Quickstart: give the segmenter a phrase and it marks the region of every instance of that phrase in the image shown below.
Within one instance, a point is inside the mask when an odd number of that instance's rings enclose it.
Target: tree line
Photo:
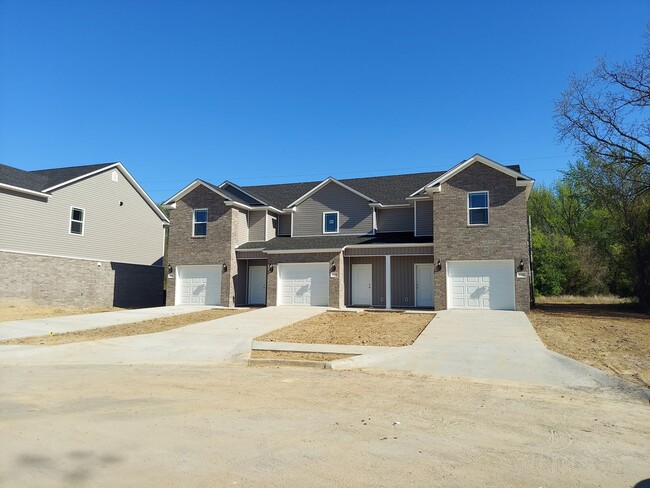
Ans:
[[[576,148],[577,158],[559,180],[550,186],[539,185],[532,191],[529,204],[532,226],[532,243],[535,276],[534,281],[536,293],[544,295],[574,294],[581,295],[608,293],[636,298],[643,309],[650,309],[650,120],[648,112],[650,105],[650,25],[642,52],[632,60],[610,66],[603,58],[591,73],[573,78],[555,106],[555,121],[560,141],[570,142]]]

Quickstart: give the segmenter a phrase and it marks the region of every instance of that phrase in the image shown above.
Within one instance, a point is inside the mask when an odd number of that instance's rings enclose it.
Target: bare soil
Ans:
[[[602,370],[613,373],[627,380],[641,385],[650,386],[650,315],[636,312],[630,304],[618,302],[614,303],[579,303],[580,299],[574,298],[573,301],[562,300],[562,303],[553,303],[548,299],[529,312],[529,318],[541,339],[548,348]]]
[[[281,351],[259,350],[252,350],[250,358],[253,359],[288,359],[295,360],[318,361],[331,361],[356,356],[352,354],[330,353],[308,352]]]
[[[571,390],[519,384],[500,384],[407,375],[307,369],[138,365],[4,366],[0,370],[0,437],[3,441],[0,462],[0,484],[3,488],[54,487],[245,487],[249,488],[412,487],[443,488],[492,487],[551,488],[582,487],[631,487],[648,477],[650,426],[648,404],[616,392]]]
[[[105,339],[119,337],[156,333],[189,325],[213,320],[235,314],[244,312],[247,310],[234,310],[213,309],[189,313],[148,320],[80,331],[34,337],[20,338],[0,341],[4,345],[56,345]]]
[[[326,312],[298,322],[256,338],[259,341],[308,343],[309,344],[332,344],[397,347],[411,345],[434,317],[432,313],[369,312]]]
[[[24,305],[4,304],[0,304],[0,322],[18,320],[55,317],[60,316],[97,313],[121,310],[120,308],[112,307],[106,307],[84,308],[76,307],[54,306]]]

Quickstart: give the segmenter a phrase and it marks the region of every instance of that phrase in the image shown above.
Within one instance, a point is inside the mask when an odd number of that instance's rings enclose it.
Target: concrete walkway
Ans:
[[[385,348],[381,351],[368,351],[361,356],[332,362],[333,369],[348,369],[357,368],[387,370],[397,370],[430,375],[512,381],[558,386],[579,387],[620,387],[624,382],[616,377],[547,349],[539,338],[524,312],[489,311],[444,310],[438,311],[435,318],[411,347]]]
[[[210,309],[215,307],[179,306],[172,306],[168,307],[158,307],[116,311],[45,318],[0,322],[0,340],[48,335],[51,331],[57,334],[110,326],[200,311]]]
[[[236,361],[247,362],[252,342],[255,337],[326,311],[325,307],[271,307],[259,309],[206,322],[158,333],[52,346],[0,346],[0,364],[146,364],[157,363],[180,364],[204,364]]]

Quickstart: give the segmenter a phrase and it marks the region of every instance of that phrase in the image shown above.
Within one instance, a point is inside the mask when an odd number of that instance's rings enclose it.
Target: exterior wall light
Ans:
[[[436,265],[436,270],[439,271],[442,269],[442,265],[441,260],[439,257]]]
[[[269,272],[273,272],[274,266],[273,264],[269,264],[268,268]]]
[[[524,258],[520,259],[519,266],[519,271],[523,271],[524,269],[524,261],[523,259]]]
[[[170,265],[168,265],[167,270],[168,274],[172,274],[173,272],[173,267]]]
[[[223,263],[222,268],[223,272],[227,272],[228,268],[228,267],[226,263]]]

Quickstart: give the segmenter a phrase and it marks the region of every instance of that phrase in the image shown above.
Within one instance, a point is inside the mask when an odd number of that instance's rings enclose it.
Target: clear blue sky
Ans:
[[[553,101],[564,89],[571,74],[588,71],[602,54],[618,61],[638,54],[650,15],[649,0],[603,1],[331,1],[232,1],[0,0],[0,162],[29,170],[121,160],[155,201],[161,202],[197,177],[216,183],[228,179],[243,185],[322,179],[329,175],[340,178],[445,169],[478,152],[505,164],[521,163],[524,172],[540,181],[552,181],[573,157],[572,150],[556,142],[552,118]]]

